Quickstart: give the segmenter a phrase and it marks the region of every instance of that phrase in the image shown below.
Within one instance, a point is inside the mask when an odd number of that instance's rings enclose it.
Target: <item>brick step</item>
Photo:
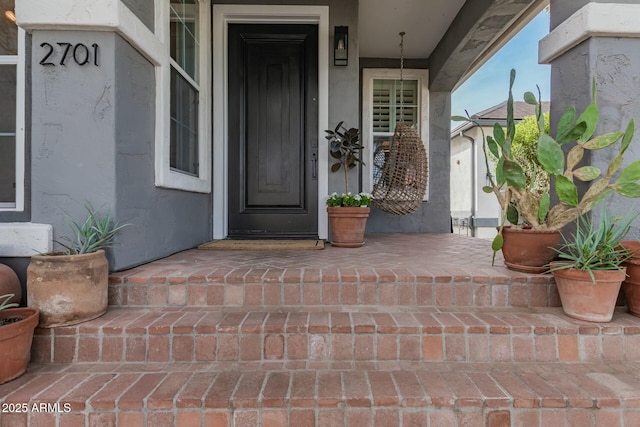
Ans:
[[[514,363],[501,364],[441,363],[412,363],[381,370],[342,369],[308,370],[261,369],[253,363],[218,363],[33,365],[25,375],[0,387],[0,401],[6,409],[1,415],[1,426],[29,425],[76,426],[118,425],[123,426],[283,426],[485,426],[489,427],[520,426],[625,426],[640,425],[640,364],[632,362],[606,364]],[[18,413],[26,405],[28,412]]]
[[[185,264],[164,264],[160,261],[110,276],[109,304],[113,306],[194,306],[266,308],[320,306],[328,310],[348,306],[381,307],[488,307],[552,307],[561,305],[552,275],[532,275],[515,272],[504,268],[479,267],[428,267],[430,270],[413,266],[388,268],[377,267],[357,268],[260,268],[203,266],[212,264],[215,259]],[[203,256],[192,251],[181,256]],[[263,253],[263,257],[273,258],[273,254]]]
[[[301,312],[221,311],[210,307],[156,308],[111,308],[106,314],[97,319],[74,326],[37,330],[32,349],[32,360],[43,363],[249,361],[265,362],[274,361],[284,362],[286,367],[323,368],[338,366],[353,368],[360,362],[412,361],[525,362],[599,362],[640,361],[640,319],[619,309],[610,323],[602,324],[584,322],[565,317],[560,308],[518,309],[491,308],[462,310],[458,308],[384,312]]]

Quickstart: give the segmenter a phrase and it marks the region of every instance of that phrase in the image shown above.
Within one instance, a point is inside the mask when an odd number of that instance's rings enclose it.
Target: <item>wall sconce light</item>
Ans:
[[[348,66],[348,26],[335,26],[334,29],[334,66]]]
[[[14,12],[10,10],[6,10],[4,14],[6,18],[14,23],[16,22],[16,18]]]

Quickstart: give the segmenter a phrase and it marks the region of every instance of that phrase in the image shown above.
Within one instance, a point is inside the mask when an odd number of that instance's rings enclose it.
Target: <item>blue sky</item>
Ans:
[[[537,94],[536,85],[540,86],[543,100],[548,101],[550,97],[550,65],[541,65],[537,63],[538,53],[538,41],[549,33],[549,15],[547,11],[543,11],[537,16],[463,84],[452,93],[452,115],[464,115],[465,108],[472,115],[507,100],[508,94],[509,73],[512,68],[516,68],[516,78],[513,92],[515,101],[523,100],[523,95],[527,90]],[[452,127],[461,124],[453,122]]]

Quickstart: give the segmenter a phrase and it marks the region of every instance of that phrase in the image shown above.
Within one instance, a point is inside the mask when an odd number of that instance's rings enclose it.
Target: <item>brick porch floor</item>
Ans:
[[[29,371],[19,379],[0,387],[0,401],[7,403],[58,403],[59,412],[0,413],[0,426],[256,426],[491,426],[640,426],[640,320],[619,307],[611,324],[591,324],[563,316],[553,279],[506,270],[500,257],[492,268],[490,242],[456,235],[383,234],[367,236],[367,246],[357,249],[327,248],[321,251],[206,251],[190,250],[111,276],[109,312],[100,318],[74,326],[36,331]]]

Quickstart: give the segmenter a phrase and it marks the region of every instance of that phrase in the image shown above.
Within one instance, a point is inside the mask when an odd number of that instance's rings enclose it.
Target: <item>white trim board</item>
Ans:
[[[539,42],[538,62],[546,65],[582,42],[592,37],[612,37],[635,38],[640,37],[640,4],[598,3],[589,3],[565,20]]]
[[[53,227],[48,224],[26,223],[0,223],[0,257],[29,257],[36,254],[50,252],[53,246],[52,240],[53,236]]]
[[[325,139],[322,130],[328,128],[328,102],[329,44],[329,6],[240,5],[226,5],[214,4],[213,9],[213,180],[213,239],[226,238],[228,231],[228,210],[227,148],[228,144],[227,115],[226,110],[228,81],[227,70],[228,56],[228,23],[317,23],[319,28],[318,111],[318,141]],[[318,144],[318,237],[324,240],[328,235],[328,221],[325,209],[325,199],[328,192],[328,144]]]

